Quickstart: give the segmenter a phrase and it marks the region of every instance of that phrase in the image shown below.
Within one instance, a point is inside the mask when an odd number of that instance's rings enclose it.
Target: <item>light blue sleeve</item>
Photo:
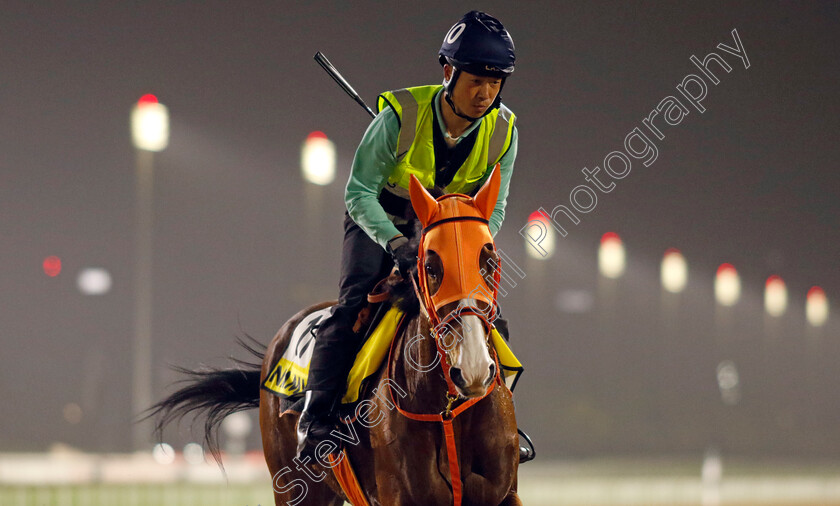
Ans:
[[[373,240],[384,248],[389,240],[400,233],[391,221],[379,202],[378,197],[397,163],[395,154],[400,130],[398,117],[390,107],[385,107],[370,123],[355,154],[350,176],[345,189],[345,204],[350,216],[365,232]]]
[[[489,226],[491,233],[494,237],[500,229],[504,220],[510,183],[513,172],[515,159],[517,155],[518,147],[518,130],[514,127],[511,137],[511,142],[508,150],[499,162],[500,166],[501,181],[498,199],[493,212],[489,220]]]

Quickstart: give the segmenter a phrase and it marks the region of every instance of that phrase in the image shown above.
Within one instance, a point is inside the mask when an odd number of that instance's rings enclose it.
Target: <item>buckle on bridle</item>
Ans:
[[[447,405],[445,410],[440,413],[442,418],[447,419],[450,417],[452,410],[452,406],[459,396],[446,393]]]

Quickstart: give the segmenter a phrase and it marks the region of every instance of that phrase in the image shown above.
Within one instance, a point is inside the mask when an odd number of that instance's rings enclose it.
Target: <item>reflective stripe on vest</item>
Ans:
[[[438,128],[432,113],[433,101],[442,85],[409,88],[381,94],[378,100],[379,112],[389,105],[394,110],[400,122],[400,130],[396,153],[397,163],[386,187],[390,192],[406,198],[410,174],[415,174],[425,187],[433,187],[435,178],[433,135],[431,128]],[[515,123],[515,115],[504,104],[483,118],[476,136],[475,145],[446,190],[453,193],[468,193],[476,187],[487,171],[497,163],[509,148]]]
[[[515,123],[515,117],[510,109],[507,108],[504,104],[500,104],[496,126],[491,136],[488,151],[489,155],[487,160],[494,160],[494,166],[504,154],[503,150],[505,147],[508,132],[512,123]]]
[[[396,152],[398,162],[402,160],[408,152],[414,141],[416,130],[417,113],[418,103],[414,97],[408,89],[401,89],[392,93],[401,106],[402,112],[400,123],[400,131],[397,151]]]

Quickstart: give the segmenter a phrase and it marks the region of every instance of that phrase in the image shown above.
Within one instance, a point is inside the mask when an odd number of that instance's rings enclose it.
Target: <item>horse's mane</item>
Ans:
[[[388,278],[386,285],[386,289],[390,295],[390,301],[392,305],[397,307],[409,317],[416,315],[419,311],[419,302],[413,288],[413,285],[404,281],[399,275],[393,275]],[[414,224],[413,234],[410,239],[409,244],[414,250],[419,249],[420,238],[422,230],[422,226],[415,214],[413,208],[409,205],[406,210],[404,218]],[[440,186],[436,186],[428,190],[434,198],[438,198],[447,194],[445,188]],[[413,277],[417,275],[416,266],[411,271]]]
[[[387,279],[384,287],[386,292],[390,294],[389,303],[402,311],[409,317],[411,317],[419,313],[420,308],[413,284],[405,281],[399,274],[391,274]],[[414,236],[410,238],[409,245],[416,250],[419,248],[420,234],[422,228],[418,220],[414,220],[415,225]],[[411,268],[411,275],[416,277],[417,271],[416,265]]]
[[[387,278],[385,289],[390,295],[389,300],[390,304],[398,308],[409,317],[419,313],[419,302],[414,291],[412,284],[406,282],[397,274],[393,274]],[[412,269],[414,272],[416,269]]]

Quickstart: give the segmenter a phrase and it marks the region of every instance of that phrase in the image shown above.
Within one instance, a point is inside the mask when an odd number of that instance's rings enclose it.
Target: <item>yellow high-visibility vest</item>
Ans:
[[[407,198],[410,176],[414,174],[425,187],[430,188],[435,184],[435,160],[432,128],[438,128],[434,120],[432,101],[442,85],[432,85],[401,89],[382,93],[377,99],[378,111],[382,111],[384,107],[392,107],[401,122],[397,151],[397,164],[388,181],[388,190]],[[492,169],[507,151],[510,145],[516,116],[503,104],[482,118],[473,149],[446,188],[447,193],[470,193],[484,177],[488,169]]]

